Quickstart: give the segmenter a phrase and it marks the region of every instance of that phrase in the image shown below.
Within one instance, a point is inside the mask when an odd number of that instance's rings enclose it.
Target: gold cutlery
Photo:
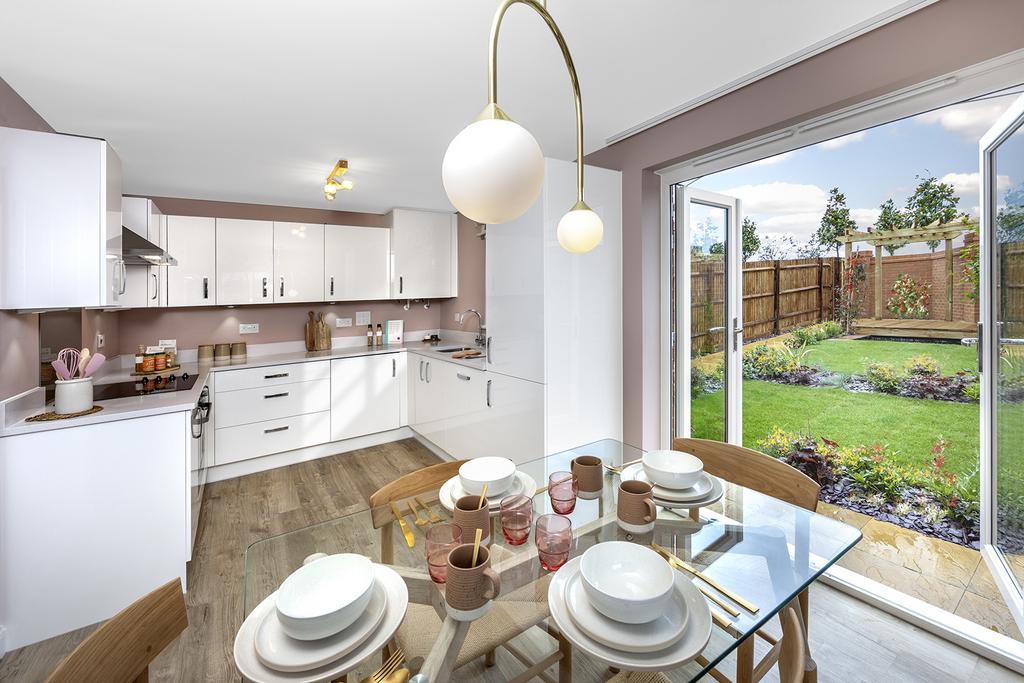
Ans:
[[[414,498],[415,501],[427,514],[431,523],[438,523],[443,521],[441,517],[439,516],[416,495]]]
[[[405,652],[399,647],[378,669],[369,676],[361,680],[360,683],[384,683],[394,673],[399,669],[405,658]]]
[[[392,500],[389,504],[396,519],[399,523],[407,544],[410,548],[414,547],[415,541],[411,529],[409,528],[396,504]]]
[[[631,465],[641,462],[643,458],[639,458],[634,460],[617,465],[610,465],[602,463],[605,469],[614,474],[621,474],[622,470]]]
[[[740,612],[736,609],[703,587],[698,585],[697,587],[704,596],[723,609],[731,616],[736,617],[740,616]],[[676,570],[684,571],[675,559],[658,547],[654,550],[660,555]]]
[[[412,501],[408,501],[407,504],[415,519],[414,523],[419,527],[425,526],[429,524],[429,520],[421,518]]]
[[[751,613],[756,614],[760,608],[746,600],[724,587],[716,581],[690,565],[665,548],[655,543],[652,543],[652,548],[667,559],[674,562],[675,565],[700,579],[719,592]]]

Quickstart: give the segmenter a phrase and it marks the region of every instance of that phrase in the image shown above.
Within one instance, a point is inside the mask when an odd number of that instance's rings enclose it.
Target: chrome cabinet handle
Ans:
[[[273,428],[269,429],[265,429],[264,432],[266,434],[285,431],[289,429],[289,426],[283,426],[281,427]]]
[[[289,394],[289,392],[281,392],[283,393],[279,393],[267,395],[264,396],[264,399],[268,399],[282,397],[287,397]]]
[[[126,290],[126,280],[127,276],[126,265],[123,259],[119,259],[120,271],[120,284],[118,292],[119,296],[125,294]]]
[[[209,297],[208,277],[204,277],[202,281],[203,295],[203,299],[208,299]]]
[[[396,359],[392,357],[392,376],[395,377],[397,376],[396,365]]]
[[[491,356],[491,345],[492,337],[488,336],[485,342],[485,356],[487,364],[493,364]]]
[[[457,373],[457,378],[461,380],[467,381],[471,381],[471,377],[467,375],[461,373]]]
[[[334,278],[332,275],[330,278],[330,295],[334,296],[335,290]]]
[[[280,296],[284,298],[285,292],[285,278],[282,276],[280,279]]]
[[[487,380],[486,385],[486,407],[492,407],[491,400],[491,389],[493,380]]]
[[[159,296],[159,277],[157,273],[150,273],[154,279],[155,285],[154,290],[154,294],[151,298],[151,300],[156,301]]]
[[[402,276],[400,276],[399,279],[399,294],[403,293],[404,285],[404,281]]]
[[[268,296],[268,278],[265,276],[262,280],[262,297],[265,298]]]
[[[272,379],[288,377],[290,373],[278,373],[276,374],[266,375],[265,374],[264,379]]]
[[[431,368],[431,363],[428,361],[426,365],[426,380],[428,384],[429,382],[430,384],[432,375]]]
[[[421,358],[421,360],[419,360],[419,377],[420,381],[424,381],[424,362]]]

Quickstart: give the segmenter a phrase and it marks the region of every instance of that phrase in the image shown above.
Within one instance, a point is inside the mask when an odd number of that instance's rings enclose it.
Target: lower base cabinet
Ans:
[[[401,385],[404,380],[405,356],[399,353],[389,353],[333,360],[331,364],[331,440],[337,441],[398,428],[401,424]]]
[[[490,455],[508,458],[519,464],[542,457],[547,454],[545,420],[545,386],[535,382],[493,373],[485,373],[487,380],[487,408],[478,430],[486,445],[480,455]]]
[[[331,411],[320,412],[218,429],[216,431],[216,464],[220,465],[324,443],[330,440]]]

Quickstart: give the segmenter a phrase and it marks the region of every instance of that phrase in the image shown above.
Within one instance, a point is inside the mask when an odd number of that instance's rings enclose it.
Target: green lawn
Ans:
[[[836,388],[818,388],[783,385],[760,381],[744,380],[743,385],[743,403],[744,445],[752,448],[776,426],[795,432],[802,432],[850,446],[883,443],[898,451],[897,459],[908,464],[923,465],[931,461],[930,448],[940,434],[949,442],[946,454],[947,469],[954,472],[971,472],[978,462],[979,407],[977,403],[960,403],[906,398],[874,393],[855,393]],[[692,434],[696,437],[722,439],[722,391],[698,397],[692,404]],[[829,340],[813,348],[826,347],[839,365],[852,366],[851,360],[832,353],[832,345],[854,345],[875,344],[901,346],[909,350],[893,349],[891,358],[909,357],[921,352],[921,347],[936,347],[940,350],[948,350],[946,358],[955,358],[955,345]],[[948,371],[943,358],[929,350]],[[860,357],[847,351],[852,358]]]
[[[829,339],[807,347],[810,351],[803,362],[843,375],[862,374],[866,364],[872,362],[887,362],[901,369],[904,363],[913,356],[924,354],[931,356],[938,361],[942,374],[950,375],[961,369],[973,370],[976,366],[976,352],[974,348],[960,345],[937,343],[914,343],[891,341]]]

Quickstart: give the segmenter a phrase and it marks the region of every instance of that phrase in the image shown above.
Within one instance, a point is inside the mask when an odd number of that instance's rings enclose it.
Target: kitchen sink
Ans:
[[[438,347],[433,350],[440,353],[453,353],[461,351],[473,350],[471,347],[461,346],[450,346],[448,347]]]

